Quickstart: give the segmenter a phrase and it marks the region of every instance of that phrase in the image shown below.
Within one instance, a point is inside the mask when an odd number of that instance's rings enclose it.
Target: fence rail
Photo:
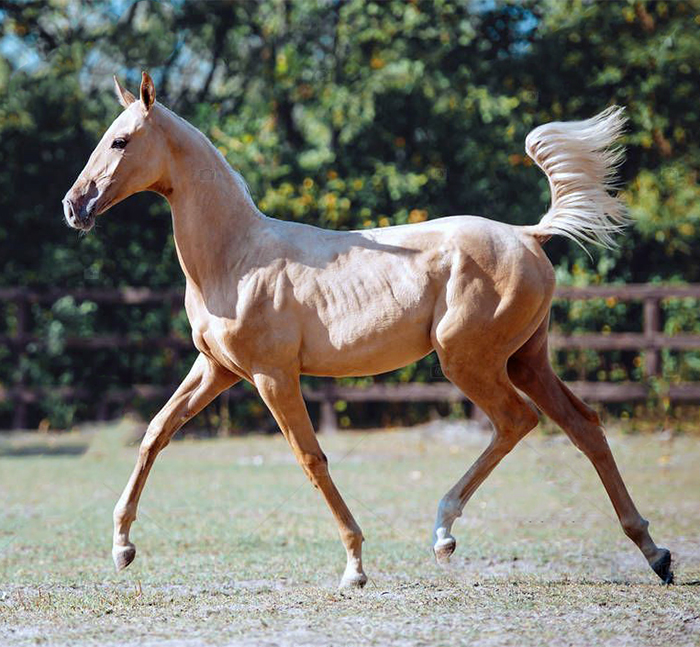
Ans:
[[[636,350],[644,353],[645,381],[614,383],[581,381],[568,384],[582,398],[602,402],[621,402],[647,399],[651,395],[653,378],[661,376],[661,349],[692,350],[700,349],[700,335],[685,334],[667,335],[661,332],[661,301],[673,298],[700,298],[700,284],[681,285],[630,284],[584,287],[558,287],[554,299],[579,300],[603,298],[643,302],[643,333],[578,334],[572,335],[550,334],[550,345],[553,349]],[[42,345],[46,341],[28,331],[28,311],[31,304],[52,304],[60,298],[69,296],[78,301],[86,300],[109,305],[168,305],[176,313],[182,306],[183,296],[180,290],[157,291],[146,288],[128,288],[116,289],[89,289],[36,291],[23,288],[0,288],[0,302],[13,303],[17,310],[14,334],[0,335],[0,344],[12,349],[20,360],[28,344]],[[365,388],[341,386],[330,381],[321,388],[303,390],[307,400],[319,403],[321,415],[320,427],[328,432],[337,428],[334,403],[340,400],[351,402],[389,402],[412,401],[439,402],[464,400],[463,394],[447,381],[430,383],[392,384],[373,384]],[[70,336],[63,340],[65,349],[143,348],[169,348],[175,351],[191,350],[192,344],[189,339],[171,334],[163,337],[131,337],[126,335]],[[27,407],[41,398],[48,390],[27,385],[26,377],[20,370],[18,382],[9,388],[0,387],[0,401],[12,401],[14,410],[13,428],[26,428]],[[102,396],[98,417],[106,416],[108,405],[127,402],[135,398],[165,400],[177,385],[135,385],[129,388],[109,390]],[[676,401],[700,401],[700,383],[670,384],[662,395]],[[68,399],[78,399],[90,396],[88,389],[77,387],[57,387],[50,390],[52,395]],[[230,390],[225,397],[236,400],[246,396],[248,392],[238,387]]]

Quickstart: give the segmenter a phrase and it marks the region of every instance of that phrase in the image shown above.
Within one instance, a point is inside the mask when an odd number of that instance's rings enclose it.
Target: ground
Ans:
[[[126,423],[58,437],[17,435],[0,437],[0,645],[399,645],[665,645],[700,645],[700,439],[686,436],[611,434],[611,445],[628,484],[658,543],[674,551],[677,584],[664,587],[620,529],[595,471],[563,436],[534,432],[509,455],[476,494],[453,529],[459,545],[449,568],[438,567],[431,555],[430,537],[437,501],[484,447],[488,437],[467,423],[443,422],[408,430],[381,432],[345,432],[321,439],[337,483],[365,533],[365,567],[370,580],[363,592],[339,593],[336,588],[344,566],[344,554],[331,517],[320,496],[306,480],[280,436],[174,442],[160,456],[147,485],[132,536],[138,550],[136,561],[125,573],[115,574],[110,557],[112,509],[136,458],[136,447],[124,442],[135,431]]]

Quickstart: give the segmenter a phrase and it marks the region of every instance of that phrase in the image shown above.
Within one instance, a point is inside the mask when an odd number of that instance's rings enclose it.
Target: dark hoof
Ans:
[[[456,541],[453,537],[449,536],[448,537],[438,540],[433,547],[435,557],[438,563],[444,565],[449,563],[451,555],[454,553],[456,546]]]
[[[663,555],[652,563],[651,567],[654,571],[661,579],[666,584],[672,584],[674,581],[674,576],[671,567],[672,559],[670,551],[666,549],[660,549],[663,550]]]
[[[136,552],[134,545],[130,543],[125,546],[114,546],[112,552],[115,567],[117,572],[123,570],[131,564],[135,558]]]

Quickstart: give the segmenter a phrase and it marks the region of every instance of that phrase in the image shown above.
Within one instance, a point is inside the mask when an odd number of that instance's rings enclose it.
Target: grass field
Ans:
[[[677,585],[664,587],[621,531],[594,470],[564,437],[532,434],[507,457],[472,499],[453,530],[459,544],[449,569],[437,567],[430,552],[430,533],[437,501],[484,447],[487,438],[464,423],[436,423],[412,430],[342,434],[322,439],[334,477],[365,533],[365,568],[370,580],[364,591],[340,594],[335,590],[344,566],[344,553],[323,500],[305,479],[281,437],[176,441],[161,454],[147,485],[132,536],[138,552],[135,563],[123,574],[114,574],[110,554],[112,509],[135,460],[136,448],[123,442],[134,430],[124,423],[91,433],[0,437],[0,645],[432,645],[700,645],[700,442],[697,438],[611,435],[611,444],[628,484],[658,543],[674,550]]]

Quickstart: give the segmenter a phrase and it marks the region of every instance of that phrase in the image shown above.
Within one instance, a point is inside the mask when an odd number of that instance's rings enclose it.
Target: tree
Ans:
[[[159,99],[204,131],[247,180],[260,207],[269,215],[334,228],[363,228],[418,221],[458,213],[473,213],[517,224],[532,224],[547,210],[547,181],[524,154],[524,137],[535,125],[555,119],[586,118],[615,102],[628,106],[627,160],[621,171],[634,225],[621,240],[619,252],[592,255],[563,240],[550,242],[547,248],[562,281],[700,280],[692,249],[697,246],[700,223],[698,108],[691,99],[700,79],[699,0],[599,3],[571,0],[477,3],[447,1],[281,0],[206,3],[106,2],[0,0],[0,206],[6,218],[0,225],[1,284],[46,287],[145,285],[160,288],[182,285],[164,200],[148,195],[134,197],[102,218],[97,233],[80,239],[62,227],[60,202],[101,134],[119,110],[111,91],[113,72],[135,91],[142,68],[148,68],[157,83]],[[32,322],[50,343],[25,355],[21,370],[35,384],[82,384],[98,393],[112,384],[173,381],[189,360],[159,352],[124,354],[104,350],[83,358],[61,352],[65,334],[125,333],[142,336],[168,330],[171,311],[110,310],[64,300],[49,309],[34,307]],[[633,309],[595,305],[583,311],[562,310],[557,322],[570,331],[581,325],[629,326],[635,319]],[[50,401],[35,409],[34,419],[48,414],[57,426],[95,413],[89,402],[66,406]],[[433,357],[382,379],[431,379]],[[7,349],[0,349],[0,382],[13,384],[20,370]],[[633,375],[635,358],[620,356],[609,361],[605,374]],[[667,318],[667,328],[697,326],[688,305]],[[669,358],[669,370],[700,376],[691,353],[682,368]],[[5,332],[11,331],[17,314],[11,303],[0,314]],[[246,404],[235,414],[247,422],[260,415]],[[183,318],[175,325],[187,335]],[[589,375],[602,369],[593,363]],[[562,356],[562,369],[572,356]]]

